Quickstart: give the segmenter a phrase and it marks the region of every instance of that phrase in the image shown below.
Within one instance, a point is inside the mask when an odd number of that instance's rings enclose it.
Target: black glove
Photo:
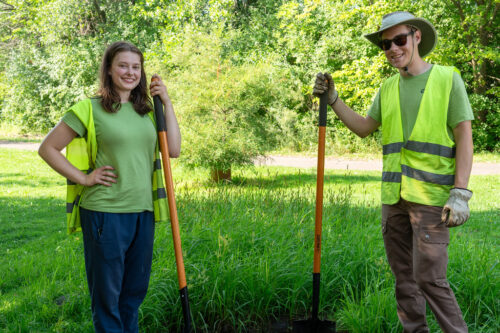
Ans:
[[[333,79],[329,73],[325,72],[325,73],[317,73],[315,84],[313,90],[313,94],[318,97],[327,91],[328,94],[328,104],[333,105],[336,101],[338,97],[338,93],[335,88],[335,85]]]

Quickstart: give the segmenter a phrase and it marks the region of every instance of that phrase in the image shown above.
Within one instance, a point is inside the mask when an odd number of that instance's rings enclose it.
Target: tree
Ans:
[[[171,82],[169,89],[175,103],[183,136],[183,152],[180,159],[187,165],[193,167],[201,166],[209,168],[213,171],[227,172],[235,165],[251,164],[254,158],[261,155],[276,144],[277,130],[276,114],[277,104],[280,100],[280,86],[274,83],[280,78],[271,65],[255,64],[235,65],[221,57],[220,39],[212,34],[193,31],[185,32],[184,43],[174,52],[172,61],[177,64],[177,69],[170,74]]]
[[[282,147],[300,150],[314,149],[316,138],[315,124],[318,101],[312,94],[313,79],[318,71],[328,71],[333,74],[340,95],[357,112],[365,114],[382,82],[397,71],[386,63],[382,52],[363,38],[363,34],[376,30],[383,15],[394,10],[406,10],[431,21],[438,30],[438,46],[427,58],[430,62],[455,66],[461,71],[476,118],[473,122],[474,143],[476,150],[500,151],[499,53],[498,14],[499,0],[401,0],[397,2],[384,0],[183,0],[175,1],[153,0],[28,0],[0,0],[0,121],[10,121],[21,125],[26,131],[45,132],[52,127],[69,105],[95,92],[98,66],[106,45],[117,40],[129,40],[143,50],[148,71],[152,69],[178,81],[186,74],[185,61],[177,56],[192,57],[185,49],[186,38],[195,32],[205,33],[212,52],[197,44],[189,51],[199,57],[200,65],[216,50],[215,62],[207,67],[190,64],[189,71],[216,73],[214,66],[219,68],[219,81],[207,77],[209,90],[232,90],[231,97],[240,94],[235,89],[250,89],[236,80],[241,86],[224,86],[238,75],[249,75],[245,70],[259,72],[259,68],[266,68],[274,80],[284,77],[274,103],[263,102],[268,108],[280,110],[273,115],[279,132],[274,139]],[[379,134],[363,140],[352,135],[336,117],[329,117],[328,150],[344,151],[374,150]],[[221,93],[217,103],[235,102]]]
[[[6,23],[0,31],[1,40],[0,73],[5,79],[5,86],[0,86],[1,120],[15,123],[25,131],[44,133],[54,126],[68,107],[80,99],[94,95],[97,87],[97,74],[101,58],[108,43],[123,39],[131,41],[144,50],[151,41],[158,39],[155,32],[157,27],[148,17],[141,17],[133,3],[129,1],[103,0],[84,0],[21,1],[13,0],[6,15]]]
[[[499,67],[500,53],[498,49],[500,37],[497,31],[500,21],[498,14],[500,3],[496,0],[453,0],[444,6],[437,24],[442,27],[442,31],[449,32],[441,35],[444,41],[441,45],[444,49],[445,59],[449,59],[450,63],[458,67],[461,71],[469,91],[469,97],[474,111],[473,132],[475,148],[481,150],[500,151],[500,143],[498,139],[500,135],[500,91],[499,84],[500,80]]]

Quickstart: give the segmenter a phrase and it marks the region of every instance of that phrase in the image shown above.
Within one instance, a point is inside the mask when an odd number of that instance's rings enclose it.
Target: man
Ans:
[[[443,332],[467,332],[467,326],[446,277],[448,257],[449,228],[463,224],[469,217],[468,201],[473,193],[467,189],[471,168],[473,147],[471,128],[472,112],[462,79],[455,68],[435,65],[426,62],[422,59],[431,52],[436,43],[437,33],[431,23],[422,18],[417,18],[407,12],[398,11],[384,16],[379,30],[364,37],[381,48],[390,64],[398,69],[399,73],[387,80],[380,89],[366,117],[362,117],[351,109],[339,98],[331,76],[327,73],[317,75],[313,94],[328,93],[330,106],[349,129],[361,137],[366,137],[382,125],[383,163],[382,186],[382,230],[387,257],[396,281],[395,289],[398,315],[405,332],[429,332],[426,320],[426,301],[433,312]]]

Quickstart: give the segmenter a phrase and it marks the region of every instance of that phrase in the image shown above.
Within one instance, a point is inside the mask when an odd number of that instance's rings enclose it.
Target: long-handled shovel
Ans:
[[[172,232],[177,269],[180,294],[184,323],[183,333],[192,333],[192,323],[188,297],[188,293],[182,252],[178,218],[175,200],[172,176],[170,162],[167,137],[167,131],[162,102],[158,96],[153,97],[158,136],[166,185],[167,197],[168,201]]]
[[[325,138],[328,98],[327,93],[323,93],[320,97],[319,130],[318,151],[317,174],[316,208],[315,223],[314,254],[313,277],[312,317],[312,318],[305,320],[293,321],[292,333],[325,333],[336,332],[336,326],[335,322],[326,320],[320,320],[318,317],[319,302],[320,280],[321,243],[322,223],[323,195],[325,147]]]

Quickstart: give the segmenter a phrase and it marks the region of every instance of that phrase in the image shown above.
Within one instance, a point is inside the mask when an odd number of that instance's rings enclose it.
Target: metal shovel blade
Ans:
[[[292,328],[292,333],[336,333],[336,323],[332,321],[324,320],[319,320],[309,319],[307,320],[302,320],[294,321]]]

